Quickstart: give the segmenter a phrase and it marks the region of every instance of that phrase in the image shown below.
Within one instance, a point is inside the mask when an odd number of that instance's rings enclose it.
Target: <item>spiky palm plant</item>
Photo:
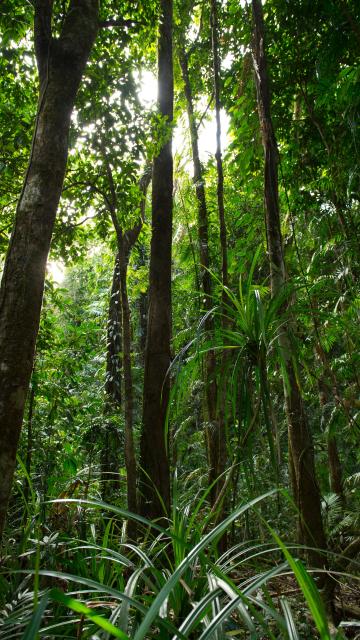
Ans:
[[[206,494],[202,495],[196,504],[185,507],[174,488],[175,501],[168,529],[164,530],[138,516],[133,516],[123,509],[94,500],[82,501],[81,505],[98,512],[100,518],[107,516],[107,521],[98,530],[103,532],[99,540],[93,526],[93,540],[89,542],[71,540],[56,552],[50,569],[45,562],[41,567],[26,571],[28,592],[6,608],[0,631],[0,640],[48,638],[61,638],[109,640],[115,637],[130,640],[191,638],[204,640],[210,638],[292,639],[302,638],[297,617],[293,612],[291,602],[282,596],[279,606],[269,588],[272,579],[293,572],[301,590],[320,638],[330,640],[330,633],[320,597],[313,579],[273,531],[273,544],[249,543],[235,546],[219,557],[216,543],[233,522],[243,518],[248,510],[256,510],[262,501],[272,500],[273,491],[239,506],[216,527],[211,527],[211,516],[206,507]],[[143,528],[143,543],[127,543],[118,527],[118,519],[134,517]],[[31,589],[33,580],[39,586],[36,603]],[[254,561],[266,557],[268,561],[257,566]]]

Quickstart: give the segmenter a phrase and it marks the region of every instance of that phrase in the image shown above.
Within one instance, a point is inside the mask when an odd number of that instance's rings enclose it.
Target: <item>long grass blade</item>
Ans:
[[[133,640],[143,640],[146,636],[153,622],[157,616],[163,601],[165,600],[187,568],[207,546],[224,532],[228,526],[248,509],[262,500],[273,495],[276,492],[273,490],[265,494],[252,500],[234,511],[211,531],[192,549],[188,555],[174,572],[154,600],[152,604],[138,629]]]

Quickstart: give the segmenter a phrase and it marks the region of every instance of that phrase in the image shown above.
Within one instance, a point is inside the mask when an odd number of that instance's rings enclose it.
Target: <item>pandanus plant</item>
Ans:
[[[263,545],[256,542],[235,545],[219,558],[216,543],[233,522],[243,518],[248,510],[256,510],[262,501],[271,500],[274,490],[239,506],[215,527],[208,529],[209,521],[205,514],[206,491],[195,503],[185,509],[175,489],[172,518],[167,530],[121,508],[95,500],[66,500],[71,504],[84,506],[99,513],[99,530],[104,532],[99,539],[93,524],[93,541],[70,540],[54,551],[53,568],[39,567],[39,555],[34,552],[34,568],[26,571],[26,591],[22,575],[19,589],[1,614],[0,640],[15,639],[60,638],[109,640],[113,638],[140,640],[155,638],[166,640],[193,638],[200,640],[241,637],[256,640],[300,639],[299,625],[289,600],[283,596],[278,603],[270,587],[271,580],[293,572],[304,598],[303,607],[312,614],[312,632],[324,640],[331,640],[328,624],[315,582],[276,534],[269,529],[274,541]],[[125,541],[118,526],[119,519],[134,518],[144,534],[142,543],[133,544]],[[269,562],[256,571],[256,561],[267,556]],[[100,521],[104,516],[108,519],[105,527]]]

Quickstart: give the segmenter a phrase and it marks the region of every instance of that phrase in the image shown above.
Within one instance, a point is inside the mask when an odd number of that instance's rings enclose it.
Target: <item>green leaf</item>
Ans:
[[[49,600],[49,592],[46,592],[41,599],[35,611],[34,612],[21,640],[36,640],[39,629],[42,619],[44,613],[46,609],[47,604]]]
[[[153,622],[157,616],[163,602],[169,595],[185,571],[198,555],[202,551],[225,531],[231,523],[244,513],[251,507],[267,497],[274,495],[275,491],[273,490],[265,494],[252,500],[235,510],[217,526],[206,535],[202,539],[190,552],[173,573],[156,597],[137,631],[133,640],[144,640]]]
[[[322,640],[331,640],[331,637],[325,612],[323,603],[316,585],[311,575],[306,570],[300,560],[293,557],[277,534],[269,526],[269,529],[274,538],[281,549],[293,572],[308,604],[318,631]]]
[[[83,615],[88,619],[95,623],[100,628],[123,640],[129,640],[129,636],[106,619],[99,615],[79,601],[71,597],[56,589],[50,591],[50,597],[55,601],[64,605],[75,612]]]

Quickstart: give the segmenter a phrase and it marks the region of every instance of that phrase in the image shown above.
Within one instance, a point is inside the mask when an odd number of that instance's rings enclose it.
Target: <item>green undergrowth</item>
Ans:
[[[239,506],[217,525],[206,505],[207,492],[194,504],[183,507],[175,491],[173,509],[167,530],[119,507],[96,500],[57,500],[53,508],[79,513],[85,511],[88,521],[86,541],[73,538],[57,532],[44,536],[36,518],[30,519],[18,547],[22,551],[16,563],[10,555],[3,557],[0,587],[2,594],[0,640],[25,640],[65,638],[80,640],[111,640],[115,638],[138,640],[156,638],[160,640],[180,639],[217,640],[225,638],[260,640],[330,638],[355,637],[345,635],[346,626],[330,627],[315,579],[299,558],[300,548],[286,544],[269,526],[269,540],[263,544],[256,540],[234,544],[223,553],[218,552],[232,523],[241,521],[250,510],[254,515],[262,502],[272,500],[276,492],[272,491]],[[138,521],[140,542],[127,542],[124,523],[130,516]],[[17,571],[11,571],[12,562]]]

